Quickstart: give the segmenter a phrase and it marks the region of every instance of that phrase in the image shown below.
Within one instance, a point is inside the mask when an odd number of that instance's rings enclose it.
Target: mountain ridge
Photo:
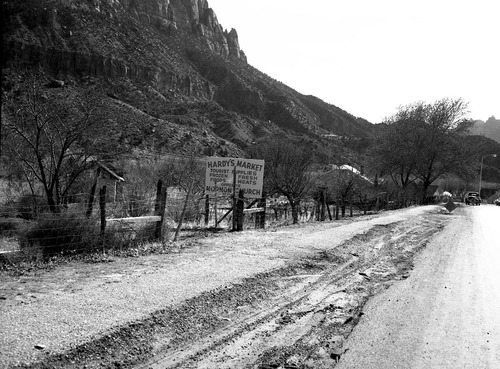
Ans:
[[[199,137],[199,129],[185,126],[193,135],[193,145],[197,151],[218,150],[213,144],[221,139],[236,144],[230,151],[244,152],[250,144],[271,134],[300,135],[319,145],[326,144],[322,137],[326,135],[349,136],[366,138],[374,128],[372,124],[318,98],[301,94],[248,64],[246,55],[240,48],[236,30],[224,31],[206,0],[145,0],[140,2],[133,0],[91,0],[85,1],[41,0],[34,4],[30,0],[3,1],[3,66],[15,70],[40,66],[47,72],[48,77],[66,81],[66,86],[78,87],[82,78],[92,77],[101,81],[111,96],[164,121],[164,124],[193,120],[207,135]],[[213,110],[219,111],[215,118]]]
[[[480,135],[494,140],[500,144],[500,119],[496,119],[495,116],[490,116],[486,122],[480,120],[476,120],[470,132],[475,135]]]

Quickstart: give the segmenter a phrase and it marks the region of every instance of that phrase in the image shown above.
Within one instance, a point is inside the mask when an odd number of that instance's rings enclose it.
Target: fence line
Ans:
[[[252,228],[263,228],[267,225],[291,223],[291,208],[287,202],[264,199],[249,200],[237,199],[237,213],[233,214],[232,196],[220,196],[216,198],[199,194],[190,197],[181,191],[168,189],[159,179],[156,188],[156,196],[149,195],[141,197],[137,196],[127,201],[115,201],[107,197],[105,185],[99,189],[99,195],[94,197],[92,211],[88,214],[88,193],[74,194],[73,199],[77,201],[61,205],[55,214],[50,212],[43,197],[27,196],[22,202],[0,205],[0,238],[17,241],[21,248],[38,245],[51,252],[56,253],[68,249],[76,253],[94,249],[126,249],[141,244],[169,240],[169,234],[184,232],[199,232],[213,227],[220,228],[234,228],[233,221],[236,220],[237,230]],[[299,218],[301,222],[318,221],[329,219],[338,218],[339,206],[329,204],[309,198],[303,201],[299,209]],[[351,211],[350,215],[363,213]]]

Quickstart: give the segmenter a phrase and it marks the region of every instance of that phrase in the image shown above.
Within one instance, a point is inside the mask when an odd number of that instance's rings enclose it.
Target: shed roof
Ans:
[[[124,178],[116,174],[115,172],[105,165],[99,162],[97,162],[98,166],[103,169],[119,182],[123,182],[125,181]]]

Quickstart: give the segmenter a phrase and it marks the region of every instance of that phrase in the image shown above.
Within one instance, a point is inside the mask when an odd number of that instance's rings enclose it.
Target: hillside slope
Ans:
[[[35,69],[40,65],[48,78],[63,81],[65,88],[78,88],[90,78],[103,86],[109,97],[107,103],[115,116],[133,120],[144,136],[142,142],[143,146],[165,151],[225,154],[242,154],[254,142],[271,134],[298,135],[319,147],[337,145],[324,137],[333,135],[363,138],[369,135],[375,125],[311,96],[305,96],[259,71],[247,63],[246,55],[240,48],[236,30],[227,31],[219,24],[215,13],[206,0],[89,0],[83,1],[67,0],[9,1],[2,2],[3,89],[11,88],[19,71]],[[170,132],[170,140],[159,140],[147,136],[153,126]]]

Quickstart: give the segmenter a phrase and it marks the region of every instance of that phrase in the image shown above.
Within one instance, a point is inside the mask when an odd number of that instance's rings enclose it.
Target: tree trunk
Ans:
[[[422,204],[426,205],[428,203],[427,198],[427,191],[429,187],[431,184],[428,180],[424,180],[423,185],[422,203]]]
[[[290,204],[292,213],[292,218],[293,224],[298,224],[299,220],[298,213],[298,207],[300,203],[299,201],[294,201],[296,200],[289,199]]]
[[[324,189],[322,189],[321,196],[321,221],[325,221],[326,219],[326,190]]]
[[[55,201],[53,192],[49,190],[46,190],[47,201],[48,203],[49,209],[51,213],[57,213],[58,211],[58,207]]]
[[[266,195],[267,194],[263,193],[262,197],[258,202],[257,207],[261,207],[264,209],[263,212],[259,213],[256,214],[256,220],[255,218],[256,224],[256,228],[260,228],[264,229],[265,228],[266,208]]]
[[[182,226],[182,225],[187,208],[192,189],[193,189],[194,184],[194,180],[192,180],[188,188],[186,195],[185,201],[183,207],[178,224],[176,230],[173,240],[175,242],[176,242],[180,233]]]

